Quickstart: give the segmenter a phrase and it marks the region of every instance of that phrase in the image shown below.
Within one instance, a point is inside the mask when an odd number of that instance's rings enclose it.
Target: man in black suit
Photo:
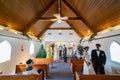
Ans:
[[[64,46],[63,50],[64,62],[68,63],[67,62],[67,49],[65,45]]]
[[[96,44],[96,47],[97,49],[92,50],[91,57],[94,69],[97,75],[98,73],[102,74],[105,74],[104,66],[106,62],[106,56],[104,51],[100,50],[101,45],[100,44]]]

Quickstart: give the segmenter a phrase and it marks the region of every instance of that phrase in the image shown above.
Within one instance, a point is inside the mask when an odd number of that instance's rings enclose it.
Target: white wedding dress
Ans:
[[[54,56],[53,57],[54,61],[55,61],[59,60],[59,56],[58,49],[56,48],[54,48]]]
[[[84,69],[83,69],[83,74],[89,74],[89,75],[92,74],[92,75],[95,75],[96,74],[93,67],[93,69],[92,62],[90,61],[90,55],[88,53],[84,53],[85,55],[84,55],[84,59],[86,60],[84,61]],[[88,65],[87,62],[92,63]],[[87,61],[85,62],[85,61]]]

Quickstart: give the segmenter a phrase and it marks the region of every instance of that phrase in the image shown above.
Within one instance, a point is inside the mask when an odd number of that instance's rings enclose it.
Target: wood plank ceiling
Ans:
[[[72,27],[70,28],[74,29],[77,34],[81,37],[87,36],[88,35],[92,33],[96,33],[97,32],[105,29],[109,27],[112,27],[116,25],[120,24],[120,0],[61,0],[61,15],[64,16],[68,16],[69,18],[67,21],[67,23]],[[58,13],[58,0],[0,0],[0,25],[4,25],[13,29],[20,31],[24,33],[29,33],[37,37],[41,37],[48,28],[49,30],[49,27],[53,22],[48,19],[53,18],[53,14]]]

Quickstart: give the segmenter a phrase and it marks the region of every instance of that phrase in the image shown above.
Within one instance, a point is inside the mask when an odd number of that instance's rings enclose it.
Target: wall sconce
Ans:
[[[24,51],[23,46],[22,44],[21,46],[21,51],[23,52]]]

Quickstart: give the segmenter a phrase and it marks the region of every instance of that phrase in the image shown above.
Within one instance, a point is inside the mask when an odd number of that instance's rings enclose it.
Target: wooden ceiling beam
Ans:
[[[48,28],[46,29],[53,30],[72,30],[74,28]]]
[[[42,37],[42,36],[46,31],[49,27],[49,26],[53,25],[51,24],[53,23],[49,24],[42,29],[42,30],[37,37],[39,38]]]
[[[54,22],[52,22],[46,26],[44,26],[44,27],[40,33],[39,33],[37,37],[40,38],[38,37],[42,37],[42,36],[46,31],[52,24]],[[46,14],[52,6],[53,5],[55,5],[53,4],[57,1],[56,0],[51,4],[52,5],[48,7],[48,8],[42,16],[44,16],[44,14]]]
[[[45,11],[48,11],[51,6],[56,2],[56,0],[52,0],[50,4],[45,8],[43,12],[40,11],[36,16],[33,20],[32,18],[32,21],[29,23],[27,28],[25,28],[24,32],[23,30],[24,33],[28,32],[31,27],[30,26],[34,24],[34,23],[38,21],[38,17],[43,15],[47,12]]]
[[[94,30],[92,26],[83,18],[79,12],[75,11],[73,7],[67,2],[65,1],[67,0],[61,0],[65,3],[63,4],[66,4],[71,11],[76,14],[76,16],[80,17],[81,21],[94,33],[97,32],[92,30]]]
[[[54,17],[40,17],[42,18],[38,18],[38,20],[48,20],[56,18]],[[79,17],[68,17],[68,20],[81,20],[81,18]]]
[[[80,33],[78,30],[74,28],[72,24],[67,21],[67,22],[71,27],[77,34],[80,38],[85,37],[81,34]]]

